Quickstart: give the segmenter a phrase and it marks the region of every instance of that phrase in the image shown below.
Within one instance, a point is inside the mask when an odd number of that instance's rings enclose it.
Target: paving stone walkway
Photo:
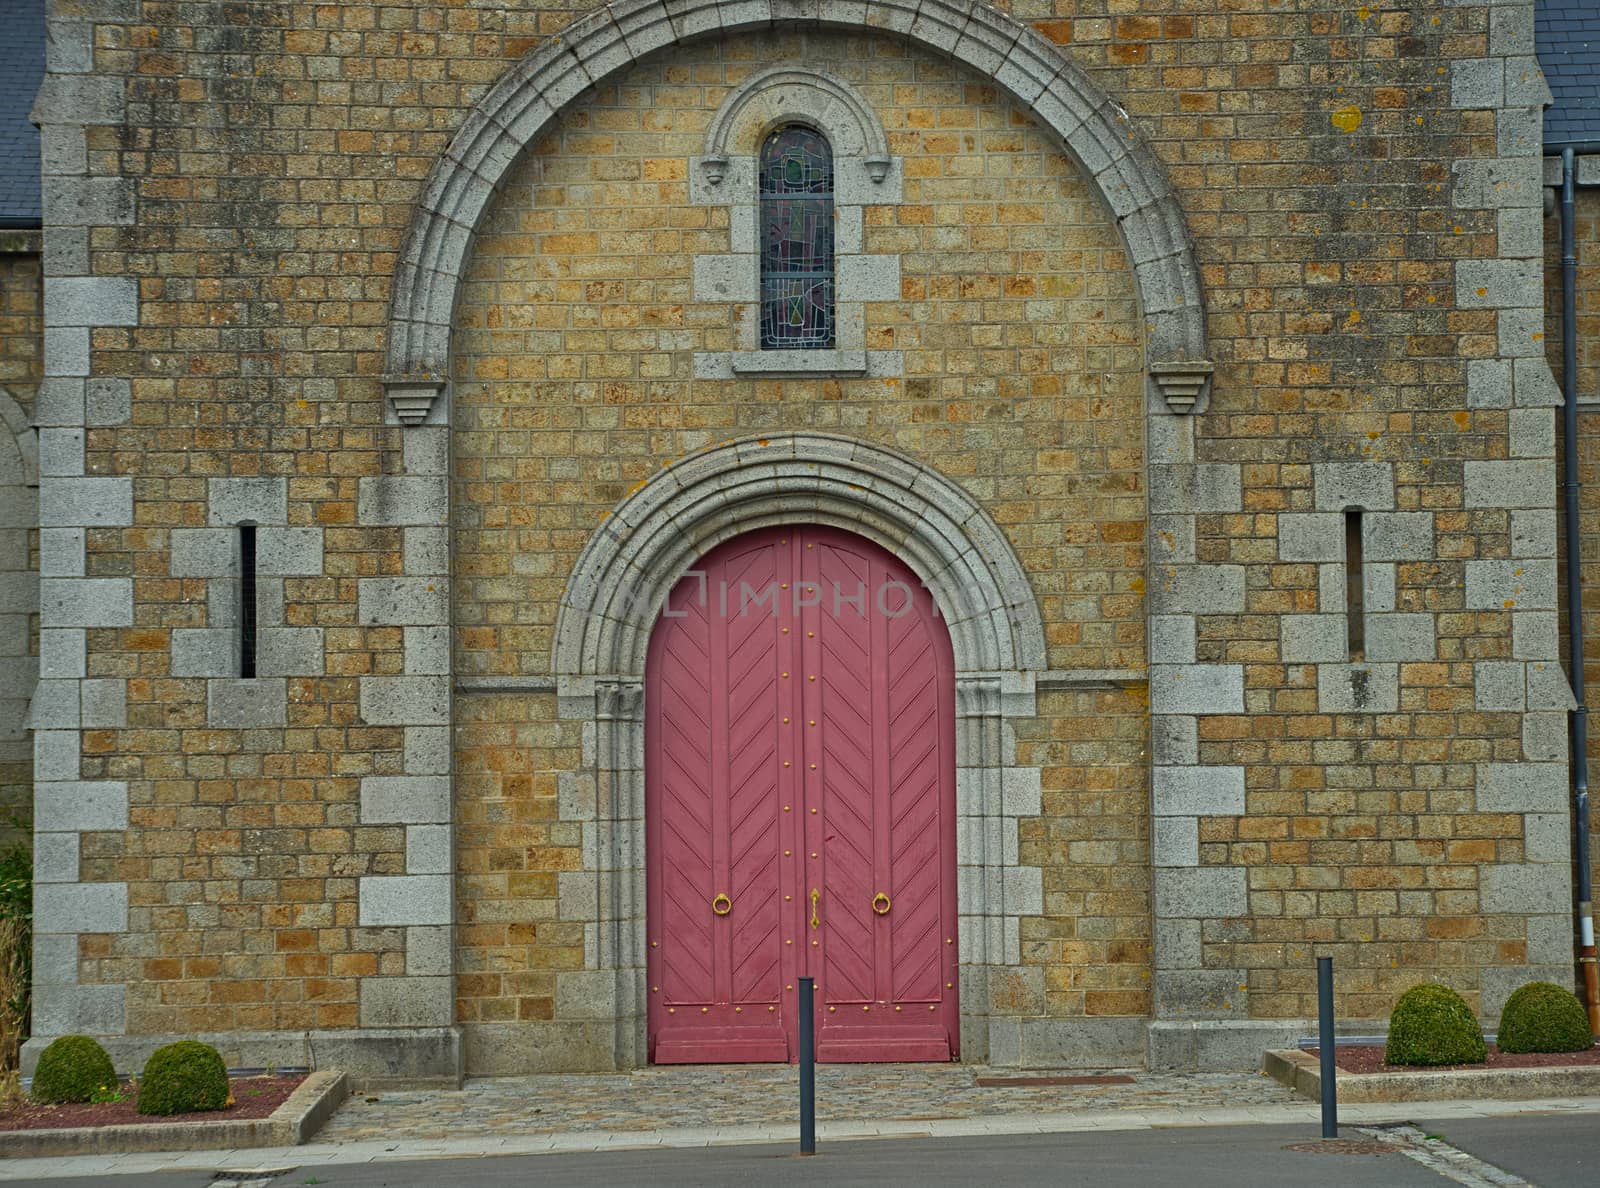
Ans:
[[[361,1142],[388,1138],[419,1140],[594,1131],[629,1132],[792,1124],[797,1117],[797,1071],[784,1066],[684,1066],[605,1075],[555,1075],[470,1080],[462,1090],[396,1091],[355,1095],[316,1136],[319,1143]],[[1042,1113],[1133,1111],[1196,1111],[1305,1104],[1282,1085],[1256,1073],[1151,1073],[1129,1070],[1041,1070],[1029,1072],[969,1065],[823,1065],[817,1071],[817,1116],[824,1122],[904,1122]],[[1032,1080],[1029,1085],[983,1086],[978,1081],[991,1078]],[[1071,1078],[1072,1084],[1045,1084],[1045,1078]]]

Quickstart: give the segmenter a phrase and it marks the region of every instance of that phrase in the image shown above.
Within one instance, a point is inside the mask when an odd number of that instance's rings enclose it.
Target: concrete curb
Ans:
[[[1600,1064],[1574,1067],[1479,1070],[1391,1072],[1359,1074],[1341,1073],[1337,1079],[1337,1100],[1342,1103],[1391,1103],[1425,1101],[1498,1099],[1519,1101],[1540,1098],[1600,1096]],[[1268,1050],[1263,1057],[1262,1072],[1311,1100],[1320,1100],[1320,1068],[1318,1058],[1298,1049]]]
[[[349,1094],[349,1079],[345,1073],[336,1071],[313,1072],[269,1117],[249,1120],[194,1121],[0,1132],[0,1159],[98,1154],[296,1146],[308,1142]]]

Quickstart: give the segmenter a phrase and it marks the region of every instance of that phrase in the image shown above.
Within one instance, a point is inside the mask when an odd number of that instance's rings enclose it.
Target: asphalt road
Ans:
[[[820,1145],[817,1157],[800,1158],[788,1147],[729,1147],[302,1167],[272,1179],[270,1188],[294,1188],[319,1184],[331,1188],[473,1188],[641,1185],[657,1188],[697,1185],[755,1185],[772,1188],[881,1184],[917,1186],[1052,1185],[1064,1188],[1127,1188],[1166,1185],[1182,1188],[1239,1188],[1243,1185],[1303,1188],[1442,1188],[1451,1182],[1401,1154],[1343,1154],[1285,1149],[1294,1145],[1319,1146],[1317,1128],[1298,1125],[1188,1128],[972,1139],[855,1141]],[[219,1183],[215,1172],[186,1171],[114,1178],[115,1188],[208,1188]],[[107,1188],[107,1180],[49,1180],[49,1188]]]
[[[1437,1134],[1452,1145],[1543,1188],[1593,1188],[1600,1183],[1600,1119],[1593,1116],[1521,1115],[1504,1117],[1416,1123],[1430,1134]]]
[[[821,1143],[817,1157],[801,1158],[792,1146],[747,1146],[313,1165],[283,1170],[269,1177],[229,1175],[224,1168],[41,1182],[42,1188],[229,1188],[236,1183],[255,1188],[525,1188],[643,1186],[757,1185],[761,1188],[834,1188],[847,1185],[910,1185],[921,1188],[1051,1185],[1057,1188],[1245,1188],[1256,1184],[1276,1188],[1443,1188],[1452,1181],[1401,1153],[1349,1153],[1321,1144],[1316,1126],[1295,1125],[1190,1128],[949,1139],[892,1139]],[[1600,1119],[1593,1115],[1543,1114],[1414,1123],[1421,1131],[1542,1188],[1593,1188],[1600,1183]],[[1368,1137],[1348,1126],[1341,1132],[1345,1142],[1370,1143]]]

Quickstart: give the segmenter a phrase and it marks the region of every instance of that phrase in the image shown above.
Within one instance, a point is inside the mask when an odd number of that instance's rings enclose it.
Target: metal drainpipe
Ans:
[[[1570,678],[1576,705],[1572,713],[1572,733],[1576,843],[1579,955],[1591,1033],[1600,1038],[1600,980],[1597,975],[1590,864],[1587,743],[1587,711],[1585,695],[1579,507],[1576,335],[1575,148],[1567,147],[1561,152],[1562,168],[1560,219],[1562,261],[1562,358],[1564,482]]]

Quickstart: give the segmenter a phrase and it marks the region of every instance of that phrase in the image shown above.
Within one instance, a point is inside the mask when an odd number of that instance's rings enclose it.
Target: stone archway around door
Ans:
[[[951,639],[955,701],[956,940],[961,1049],[965,1059],[985,1060],[991,1043],[990,970],[1021,963],[1020,919],[1042,910],[1042,871],[1017,861],[1017,817],[1038,812],[1040,770],[1013,762],[1007,720],[1034,716],[1036,677],[1047,669],[1042,619],[1021,563],[995,521],[957,483],[900,453],[830,434],[797,433],[733,442],[702,452],[663,471],[619,505],[590,539],[568,583],[557,625],[554,664],[561,716],[585,723],[586,787],[572,798],[587,834],[584,898],[593,904],[586,969],[558,975],[558,992],[615,1021],[614,1063],[631,1068],[648,1062],[645,683],[649,635],[670,592],[696,561],[725,541],[767,527],[800,523],[845,530],[898,556],[936,603]]]

